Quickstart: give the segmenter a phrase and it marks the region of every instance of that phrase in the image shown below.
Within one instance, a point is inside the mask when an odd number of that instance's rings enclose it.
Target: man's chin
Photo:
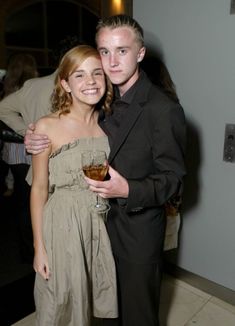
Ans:
[[[125,84],[126,81],[120,78],[111,78],[113,79],[110,78],[112,84],[116,86],[123,86],[121,85]]]
[[[111,80],[112,84],[117,85],[117,86],[123,84],[125,79],[125,77],[120,75],[119,73],[119,75],[114,73],[110,73],[112,74],[109,74],[109,79]]]

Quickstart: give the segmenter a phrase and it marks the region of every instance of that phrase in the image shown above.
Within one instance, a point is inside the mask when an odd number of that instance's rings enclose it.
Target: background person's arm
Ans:
[[[23,106],[21,102],[21,91],[19,90],[7,96],[2,100],[0,102],[0,120],[1,120],[8,126],[16,132],[21,135],[24,136],[27,126],[24,121],[22,116],[20,110]]]

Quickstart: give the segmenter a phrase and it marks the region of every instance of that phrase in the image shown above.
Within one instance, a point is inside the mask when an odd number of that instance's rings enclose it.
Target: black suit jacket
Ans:
[[[110,151],[109,164],[128,180],[129,186],[129,196],[126,200],[121,198],[110,200],[111,208],[107,222],[107,227],[111,241],[114,254],[130,261],[138,263],[153,262],[157,261],[162,250],[165,228],[164,203],[173,195],[182,191],[183,177],[185,173],[184,159],[185,143],[185,118],[183,110],[179,104],[172,101],[155,86],[150,81],[143,72],[137,85],[138,89],[122,123],[118,130]],[[105,131],[108,118],[100,122]]]

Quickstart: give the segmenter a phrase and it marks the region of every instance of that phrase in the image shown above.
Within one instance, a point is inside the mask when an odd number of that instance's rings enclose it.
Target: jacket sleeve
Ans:
[[[186,128],[184,112],[181,106],[177,104],[170,107],[162,112],[160,116],[154,124],[154,127],[149,129],[153,130],[151,138],[152,138],[152,152],[153,168],[154,172],[150,174],[145,178],[140,180],[128,180],[129,186],[129,196],[126,202],[125,208],[127,212],[137,212],[147,208],[161,206],[166,203],[169,198],[176,194],[181,194],[183,187],[183,178],[186,173],[184,163],[186,136]]]
[[[22,90],[19,90],[9,95],[2,100],[0,102],[0,120],[1,120],[8,126],[16,132],[21,135],[24,136],[27,126],[24,121],[20,112],[23,107],[22,100],[21,102],[22,94]]]

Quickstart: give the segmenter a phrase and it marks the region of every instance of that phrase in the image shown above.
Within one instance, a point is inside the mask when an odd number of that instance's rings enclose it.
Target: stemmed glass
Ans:
[[[93,151],[87,151],[83,152],[81,157],[82,167],[84,173],[88,178],[99,181],[103,181],[108,171],[108,165],[107,156],[105,151],[95,150]],[[93,203],[92,205],[92,209],[100,213],[107,213],[110,208],[110,204],[103,202],[99,202],[99,197],[100,196],[96,195],[96,201],[95,206]]]

